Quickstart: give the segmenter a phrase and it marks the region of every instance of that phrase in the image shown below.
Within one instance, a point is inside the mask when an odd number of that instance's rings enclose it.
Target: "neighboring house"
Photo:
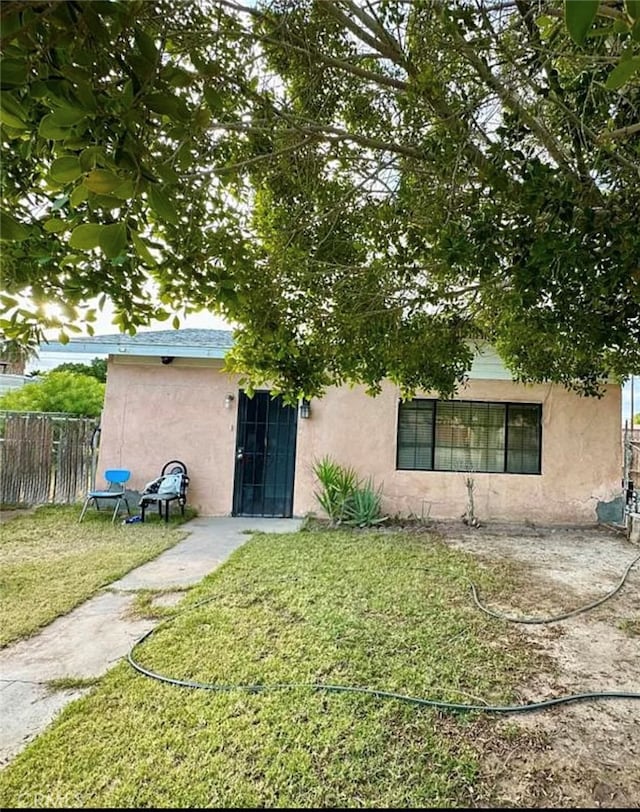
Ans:
[[[1,360],[0,363],[0,396],[5,394],[11,390],[22,386],[28,383],[32,383],[34,379],[28,376],[21,374],[13,374],[4,372]]]
[[[25,361],[21,358],[16,358],[13,353],[5,355],[0,348],[0,396],[13,389],[21,386],[29,382],[33,382],[31,378],[25,375]]]
[[[468,380],[451,402],[426,392],[403,404],[397,387],[387,382],[377,398],[368,397],[362,387],[331,388],[323,398],[292,408],[261,390],[250,400],[238,386],[238,377],[221,372],[223,359],[233,340],[228,331],[183,329],[74,339],[60,351],[109,355],[98,472],[113,466],[132,469],[131,487],[140,489],[169,459],[179,459],[187,465],[190,477],[189,501],[204,515],[297,516],[320,510],[314,496],[318,486],[312,471],[313,462],[326,455],[382,486],[385,513],[440,518],[459,518],[468,506],[467,478],[473,477],[475,512],[478,519],[542,523],[594,523],[609,503],[617,505],[621,498],[621,386],[609,384],[602,399],[582,397],[554,384],[523,385],[514,382],[496,354],[488,348],[478,354]]]

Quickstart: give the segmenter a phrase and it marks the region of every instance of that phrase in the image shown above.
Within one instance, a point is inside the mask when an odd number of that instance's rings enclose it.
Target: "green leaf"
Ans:
[[[76,94],[78,100],[86,110],[95,113],[98,109],[98,103],[90,85],[85,82],[77,83]]]
[[[102,169],[93,169],[84,180],[84,185],[91,191],[97,194],[109,194],[123,184],[123,179],[111,171]]]
[[[44,230],[50,233],[59,233],[64,231],[69,228],[69,224],[67,221],[57,218],[53,218],[46,221],[43,226]]]
[[[595,18],[599,5],[599,0],[565,0],[564,7],[566,24],[570,35],[575,42],[580,45],[584,40]]]
[[[78,158],[69,156],[56,159],[52,164],[50,174],[52,179],[57,182],[64,183],[75,180],[83,173]]]
[[[190,85],[194,80],[195,75],[180,67],[173,65],[169,65],[161,71],[161,77],[170,85],[174,87],[185,87]]]
[[[101,224],[84,224],[76,227],[72,233],[69,242],[70,247],[76,249],[91,249],[99,247],[100,243],[100,239],[103,227]]]
[[[64,128],[54,123],[53,114],[47,114],[41,120],[38,129],[38,133],[42,138],[50,140],[61,140],[67,138],[71,132],[69,128]]]
[[[184,101],[170,94],[164,93],[153,93],[146,97],[144,101],[149,109],[155,112],[165,115],[174,120],[181,121],[188,119],[189,115],[188,109]]]
[[[136,232],[132,232],[131,236],[134,247],[138,255],[148,267],[156,267],[156,261],[145,243]]]
[[[113,195],[118,198],[124,200],[133,197],[134,193],[134,185],[132,181],[128,179],[121,183],[117,188],[113,190]]]
[[[50,114],[50,121],[54,126],[63,127],[70,127],[79,124],[85,118],[87,114],[85,110],[69,107],[61,107]]]
[[[3,210],[0,210],[0,240],[7,242],[21,242],[29,237],[29,230],[22,224],[17,221]]]
[[[122,222],[103,226],[102,227],[99,240],[99,245],[109,259],[113,259],[121,254],[126,247],[127,243],[127,238],[126,227]]]
[[[138,29],[135,33],[135,41],[142,55],[151,63],[155,63],[157,60],[159,55],[152,37],[143,30]]]
[[[137,79],[142,83],[144,83],[152,77],[155,72],[155,63],[151,62],[142,56],[134,53],[130,55],[128,61]]]
[[[164,191],[155,186],[150,186],[148,192],[149,201],[152,208],[161,219],[175,225],[179,224],[179,217],[173,205]]]
[[[629,17],[633,20],[640,20],[640,0],[625,0],[625,8]]]
[[[15,35],[21,28],[23,23],[22,14],[18,9],[12,13],[10,11],[4,13],[2,21],[2,38],[7,44],[11,42]]]
[[[212,113],[217,114],[221,113],[223,110],[223,96],[215,87],[206,87],[204,90],[204,97]]]
[[[16,129],[22,130],[29,129],[26,123],[27,117],[27,113],[17,100],[14,99],[10,94],[5,92],[0,95],[0,122],[6,126]]]
[[[15,87],[22,86],[27,82],[28,68],[26,61],[8,58],[5,58],[0,61],[0,86],[5,87]]]
[[[64,257],[60,262],[60,267],[70,266],[74,267],[82,263],[85,259],[84,257],[79,255],[73,254],[69,254]]]
[[[610,72],[605,83],[605,87],[610,90],[614,90],[619,88],[627,82],[640,68],[640,57],[636,57],[621,62]]]
[[[70,195],[69,200],[70,203],[73,208],[76,208],[88,199],[89,191],[84,184],[79,184],[73,191]]]
[[[96,168],[97,164],[106,160],[105,150],[103,148],[96,146],[91,146],[83,150],[80,154],[79,158],[83,171],[89,171]]]
[[[91,192],[89,199],[90,206],[94,208],[102,208],[107,210],[120,209],[123,205],[123,200],[112,195],[99,195]]]
[[[179,329],[180,327],[180,320],[178,316],[174,316],[174,317],[172,321],[172,325],[174,329]]]

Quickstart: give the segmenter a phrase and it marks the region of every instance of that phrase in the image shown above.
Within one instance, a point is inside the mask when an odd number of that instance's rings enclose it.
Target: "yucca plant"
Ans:
[[[322,488],[319,492],[315,492],[316,499],[329,517],[332,524],[340,524],[345,518],[346,508],[359,484],[359,480],[354,468],[342,466],[326,456],[314,464],[313,471]]]
[[[383,522],[389,517],[382,515],[381,503],[382,499],[382,486],[375,488],[371,476],[364,485],[360,485],[353,493],[345,507],[345,523],[359,527],[369,527]]]

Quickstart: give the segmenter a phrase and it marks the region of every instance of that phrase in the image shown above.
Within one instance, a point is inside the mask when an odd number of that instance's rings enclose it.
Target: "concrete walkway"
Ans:
[[[213,518],[199,517],[181,526],[190,533],[185,539],[153,560],[132,571],[68,614],[57,619],[39,633],[9,646],[0,652],[0,765],[4,766],[49,724],[63,707],[89,689],[52,690],[48,681],[65,678],[95,678],[101,676],[127,654],[137,639],[156,625],[159,621],[128,618],[136,590],[177,588],[194,585],[223,562],[250,537],[248,531],[293,532],[300,528],[300,521],[292,519],[234,518]]]

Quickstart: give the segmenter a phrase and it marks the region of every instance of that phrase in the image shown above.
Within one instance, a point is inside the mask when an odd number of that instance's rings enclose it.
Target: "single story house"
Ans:
[[[319,488],[312,470],[314,462],[326,456],[382,486],[384,511],[390,515],[415,516],[435,519],[460,518],[468,506],[467,478],[473,477],[475,514],[482,521],[508,521],[542,523],[595,523],[604,507],[621,502],[621,386],[610,384],[602,398],[583,397],[554,384],[526,385],[514,382],[498,356],[488,346],[477,353],[468,381],[452,400],[442,400],[428,391],[402,403],[397,386],[385,383],[379,396],[370,398],[361,386],[330,388],[324,397],[291,408],[265,390],[248,398],[235,376],[222,372],[223,357],[232,344],[231,331],[186,329],[73,339],[61,350],[108,356],[108,374],[97,472],[121,466],[132,470],[131,488],[141,489],[171,458],[185,462],[190,476],[189,501],[203,515],[298,516],[321,511],[313,493]]]

